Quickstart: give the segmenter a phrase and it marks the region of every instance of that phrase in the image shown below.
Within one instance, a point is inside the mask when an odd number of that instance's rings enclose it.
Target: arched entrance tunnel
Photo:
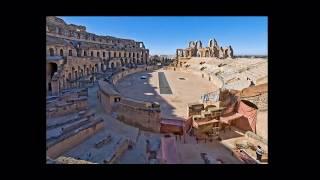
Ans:
[[[57,73],[58,65],[55,63],[47,63],[47,90],[50,91],[52,90],[51,85],[51,81],[53,76],[56,71]]]

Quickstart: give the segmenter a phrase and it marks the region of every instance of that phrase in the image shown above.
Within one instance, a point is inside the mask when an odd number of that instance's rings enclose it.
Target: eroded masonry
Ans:
[[[123,39],[110,36],[99,36],[85,31],[87,27],[70,24],[66,24],[63,20],[56,17],[47,17],[46,35],[47,47],[47,85],[46,83],[47,91],[53,94],[57,94],[64,89],[72,87],[79,87],[108,70],[114,70],[121,67],[134,67],[138,65],[149,63],[149,50],[145,48],[144,43],[128,39]]]
[[[210,40],[208,47],[203,48],[200,41],[195,42],[191,41],[187,49],[177,49],[176,58],[149,56],[149,51],[142,42],[108,36],[100,36],[87,32],[85,27],[80,25],[66,24],[63,20],[56,17],[47,17],[47,104],[46,109],[47,121],[47,164],[263,164],[268,163],[268,100],[268,58],[240,58],[234,57],[232,47],[223,48],[214,40]],[[258,148],[262,155],[261,159],[257,160],[256,154]]]
[[[217,39],[211,40],[210,38],[208,45],[208,47],[202,47],[202,42],[199,40],[195,42],[190,40],[188,48],[184,49],[177,49],[176,52],[177,57],[188,57],[186,58],[195,57],[215,57],[221,59],[229,58],[233,58],[233,50],[231,46],[226,47],[224,48],[221,46],[219,46],[216,40]]]

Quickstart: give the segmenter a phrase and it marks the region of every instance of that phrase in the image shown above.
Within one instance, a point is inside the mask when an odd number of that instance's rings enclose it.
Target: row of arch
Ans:
[[[119,39],[106,39],[98,37],[97,37],[94,35],[89,34],[85,33],[81,33],[71,30],[66,30],[60,27],[52,27],[51,25],[50,29],[48,25],[46,28],[47,32],[51,33],[55,33],[59,35],[70,37],[73,37],[78,39],[82,39],[90,41],[97,41],[102,43],[106,43],[110,44],[115,43],[121,43],[124,42]],[[130,44],[134,49],[137,45],[138,47],[142,46],[139,44],[142,42],[136,42],[134,43],[130,43]]]
[[[87,77],[85,76],[91,75],[98,72],[102,72],[100,71],[104,69],[104,64],[85,64],[87,65],[75,66],[71,67],[65,70],[64,71],[61,75],[59,79],[59,89],[67,88],[72,86],[75,84],[71,81],[77,80],[82,77]],[[51,82],[54,75],[58,70],[58,66],[56,63],[50,62],[49,64],[48,62],[47,75],[47,90],[50,91],[51,91]]]
[[[134,57],[141,58],[139,57],[147,59],[147,53],[139,52],[115,52],[111,53],[111,51],[108,51],[107,53],[104,51],[103,50],[102,55],[102,57],[106,57],[107,54],[108,56],[109,57],[127,57],[132,58],[130,57],[136,58]],[[54,48],[49,48],[49,56],[54,56],[56,55],[61,56],[65,56],[64,51],[62,48],[61,50],[60,48],[59,53],[55,53],[55,52]],[[90,54],[85,50],[83,50],[83,56],[100,57],[101,57],[101,55],[99,51],[97,51],[94,55],[94,51],[91,51]],[[68,52],[68,56],[73,56],[74,54],[71,48],[70,50],[69,48]],[[77,53],[78,56],[81,56],[81,53]],[[143,57],[143,53],[144,55],[146,57]]]
[[[230,54],[230,52],[229,48],[223,49],[222,47],[219,49],[218,50],[215,46],[213,49],[201,49],[197,50],[189,49],[177,49],[176,53],[177,57],[194,57],[192,56],[201,57],[216,57],[223,58],[232,57],[233,55],[232,50]]]
[[[70,68],[71,72],[68,72],[68,70],[64,72],[63,78],[68,78],[68,80],[72,80],[77,79],[84,76],[92,74],[96,72],[99,72],[99,65],[97,64],[93,65],[89,64],[91,65],[85,65],[74,67],[74,66]],[[102,67],[102,63],[100,67],[101,69]]]
[[[137,64],[147,64],[147,61],[133,58],[134,59],[129,59],[113,60],[109,61],[108,66],[108,68],[112,68],[111,69],[124,66],[128,65]]]
[[[77,79],[84,76],[91,75],[91,74],[107,70],[107,68],[112,69],[124,66],[131,64],[142,64],[147,62],[142,60],[136,59],[122,59],[120,60],[112,60],[108,62],[106,60],[104,63],[91,65],[85,65],[73,67],[71,67],[71,72],[68,72],[68,79],[73,80],[73,79]]]
[[[104,59],[102,63],[91,64],[87,64],[69,67],[69,68],[63,70],[62,76],[60,76],[59,81],[59,89],[62,88],[67,88],[75,85],[78,81],[74,81],[74,80],[91,75],[95,73],[107,71],[105,70],[110,69],[114,69],[126,66],[131,67],[135,64],[146,64],[147,62],[146,60],[134,59],[136,58],[131,59],[127,59],[127,58],[124,59],[120,58],[122,59],[110,60],[105,60]],[[48,67],[47,71],[49,70],[48,74],[47,75],[47,82],[48,90],[51,91],[51,81],[54,75],[58,70],[58,66],[55,62],[50,62],[49,64],[48,62]]]

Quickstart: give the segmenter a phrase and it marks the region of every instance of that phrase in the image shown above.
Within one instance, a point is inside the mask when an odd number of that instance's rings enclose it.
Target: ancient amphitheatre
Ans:
[[[268,57],[235,57],[233,46],[222,47],[215,39],[209,40],[207,46],[203,45],[201,41],[191,41],[183,48],[176,49],[176,54],[172,57],[151,56],[145,46],[143,42],[110,36],[100,36],[86,31],[86,27],[81,25],[67,24],[62,19],[55,17],[47,17],[47,42],[46,46],[47,52],[47,121],[47,164],[232,164],[268,164]],[[256,160],[256,153],[257,146],[261,146],[264,151],[261,161]]]

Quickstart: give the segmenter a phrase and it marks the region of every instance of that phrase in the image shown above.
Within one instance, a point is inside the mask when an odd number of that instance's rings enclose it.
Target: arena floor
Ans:
[[[128,76],[119,81],[116,86],[122,95],[126,97],[144,101],[148,101],[159,102],[161,110],[161,115],[163,118],[186,119],[187,117],[188,104],[191,103],[200,102],[201,97],[203,94],[217,90],[217,88],[212,82],[207,79],[201,77],[201,75],[195,74],[188,72],[184,72],[169,70],[165,70],[162,69],[150,72],[145,72],[137,73]],[[159,80],[159,73],[160,75],[160,83]],[[145,79],[142,77],[145,76]]]

